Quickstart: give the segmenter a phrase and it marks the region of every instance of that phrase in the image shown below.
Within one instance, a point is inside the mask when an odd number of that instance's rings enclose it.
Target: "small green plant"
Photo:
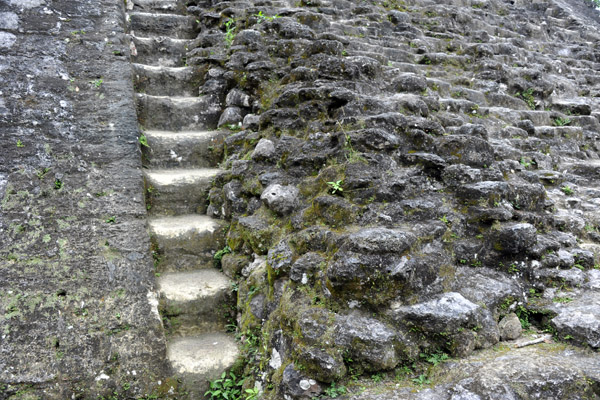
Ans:
[[[54,188],[57,190],[61,189],[63,187],[63,183],[60,179],[56,178],[58,179],[55,179],[54,184]]]
[[[511,263],[508,270],[509,273],[514,274],[518,273],[520,271],[518,267],[515,263]]]
[[[219,267],[223,256],[232,252],[231,248],[227,245],[220,250],[219,250],[214,254],[213,258],[215,262]]]
[[[375,384],[376,383],[381,382],[383,379],[382,375],[379,373],[371,375],[371,378]]]
[[[270,16],[266,16],[262,11],[257,12],[259,13],[252,15],[256,17],[257,17],[258,21],[257,23],[260,24],[264,22],[265,21],[272,21],[277,18],[281,18],[280,17],[279,15]]]
[[[574,300],[573,299],[569,297],[565,296],[566,297],[555,297],[553,300],[553,302],[565,304],[570,302]]]
[[[350,163],[359,162],[367,164],[366,159],[357,151],[353,148],[351,136],[345,132],[343,125],[338,121],[338,125],[343,133],[345,137],[344,148],[346,152],[345,154],[346,160],[350,162]]]
[[[343,185],[343,180],[339,180],[335,181],[331,181],[326,183],[330,186],[331,194],[335,194],[343,192],[342,183]]]
[[[526,308],[521,305],[520,305],[516,308],[515,313],[520,321],[522,328],[526,330],[530,328],[531,324],[529,320],[529,316],[530,312]]]
[[[428,362],[436,366],[449,358],[447,354],[443,352],[439,351],[438,352],[430,354],[424,353],[420,353],[420,357],[424,359]]]
[[[208,397],[209,395],[211,400],[219,400],[223,399],[228,400],[238,400],[240,397],[244,378],[239,379],[233,372],[229,372],[229,377],[226,372],[223,372],[220,378],[210,382],[210,389],[203,394]]]
[[[348,52],[345,50],[342,51],[342,56],[348,56]]]
[[[103,79],[101,78],[97,79],[89,82],[96,88],[100,88],[101,87],[103,83]]]
[[[345,386],[341,386],[337,387],[334,382],[332,382],[330,387],[326,389],[325,390],[325,394],[331,398],[336,398],[339,396],[346,394],[347,391]]]
[[[45,176],[50,170],[50,168],[44,167],[46,168],[42,168],[40,171],[36,172],[36,175],[41,181]]]
[[[418,378],[413,378],[412,381],[415,385],[420,386],[426,385],[431,383],[427,376],[423,374],[422,374],[417,377]]]
[[[254,400],[258,399],[260,392],[258,388],[250,388],[252,389],[247,389],[245,390],[246,396],[244,400]]]
[[[112,216],[108,218],[104,221],[107,223],[115,223],[116,221],[116,216]]]
[[[231,47],[236,35],[236,20],[232,18],[229,18],[225,23],[226,32],[225,33],[225,38],[226,46],[227,48]]]
[[[568,186],[569,185],[564,185],[566,186],[561,187],[561,190],[567,195],[573,195],[574,193],[573,189]]]
[[[395,380],[398,381],[402,381],[413,374],[413,370],[410,366],[406,365],[401,365],[403,366],[399,367],[395,370]]]
[[[572,121],[568,118],[559,118],[561,117],[553,119],[553,122],[555,126],[568,126]]]
[[[147,137],[142,133],[138,139],[138,141],[143,147],[147,147],[149,148],[148,142],[147,141]]]
[[[18,139],[16,145],[18,148],[22,148],[26,146],[22,143],[21,139]]]
[[[528,168],[530,167],[532,163],[531,161],[527,161],[525,158],[521,157],[520,161],[519,161],[522,166],[526,168]]]
[[[534,91],[534,88],[530,88],[525,91],[520,93],[518,91],[515,96],[520,98],[524,100],[530,109],[535,110],[535,99],[533,95]]]
[[[444,215],[438,219],[440,220],[440,221],[447,225],[450,223],[450,222],[447,217],[448,216]]]

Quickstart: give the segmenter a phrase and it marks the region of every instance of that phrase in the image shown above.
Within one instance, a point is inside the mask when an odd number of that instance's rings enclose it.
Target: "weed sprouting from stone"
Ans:
[[[225,23],[225,40],[226,46],[227,48],[231,47],[236,35],[236,19],[230,18],[232,19],[228,19]]]
[[[142,133],[138,139],[138,141],[143,147],[147,147],[149,148],[148,142],[147,141],[147,137]]]
[[[524,100],[530,109],[535,110],[536,106],[535,105],[535,99],[533,95],[534,89],[535,88],[530,88],[526,90],[525,91],[516,93],[515,97],[519,97]]]

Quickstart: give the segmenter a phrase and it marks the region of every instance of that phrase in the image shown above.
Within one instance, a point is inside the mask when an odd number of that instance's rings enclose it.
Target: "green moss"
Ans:
[[[264,188],[258,179],[259,178],[256,178],[252,179],[247,179],[243,181],[242,186],[242,190],[247,193],[256,196],[260,196],[262,193]]]
[[[280,220],[269,210],[263,206],[252,215],[253,222],[249,225],[244,225],[244,223],[238,223],[230,232],[228,236],[228,244],[233,251],[239,251],[242,245],[248,246],[255,254],[266,254],[269,248],[280,239],[285,232],[279,225]]]
[[[456,277],[456,266],[449,264],[444,264],[439,267],[438,275],[442,280],[442,284],[445,292],[452,291],[454,281]]]

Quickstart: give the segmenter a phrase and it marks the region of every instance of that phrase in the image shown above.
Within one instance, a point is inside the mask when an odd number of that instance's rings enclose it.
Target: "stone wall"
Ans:
[[[223,164],[208,197],[207,214],[229,224],[226,245],[218,252],[223,272],[237,283],[237,334],[243,354],[233,371],[244,378],[243,389],[262,393],[262,398],[303,400],[341,396],[353,399],[599,398],[600,217],[595,210],[600,198],[597,180],[600,175],[600,64],[598,18],[592,8],[576,1],[458,0],[447,2],[408,0],[190,1],[187,8],[169,1],[139,0],[138,7],[170,5],[187,14],[192,44],[153,38],[156,49],[139,45],[137,51],[158,50],[193,69],[199,96],[211,100],[210,127],[218,124],[226,133]],[[166,342],[154,292],[155,272],[147,232],[136,114],[123,6],[119,1],[0,0],[0,398],[120,398],[169,397],[176,389],[166,362]],[[189,115],[191,122],[206,119],[208,115]],[[142,33],[147,15],[135,22]],[[144,90],[144,80],[137,76],[138,90]],[[164,117],[146,114],[141,121]]]
[[[136,117],[129,59],[129,42],[124,35],[123,1],[113,0],[46,1],[42,0],[1,0],[0,8],[0,398],[26,393],[39,399],[91,398],[119,391],[137,397],[161,390],[159,381],[164,374],[165,340],[153,293],[154,285],[153,261],[149,250]]]
[[[238,282],[238,326],[248,364],[235,371],[246,376],[244,386],[262,390],[265,399],[307,399],[345,394],[354,399],[598,398],[598,355],[581,349],[599,347],[598,216],[599,120],[600,64],[596,11],[583,2],[547,1],[460,0],[445,2],[421,0],[360,2],[340,0],[262,1],[241,0],[228,2],[197,1],[188,9],[203,26],[195,47],[188,52],[187,63],[210,69],[199,93],[222,98],[224,110],[219,124],[234,131],[225,139],[226,173],[211,192],[208,213],[231,221],[222,269]],[[538,347],[525,352],[513,347],[535,339]]]

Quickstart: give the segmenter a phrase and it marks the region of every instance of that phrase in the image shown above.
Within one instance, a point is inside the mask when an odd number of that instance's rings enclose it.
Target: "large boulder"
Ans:
[[[457,355],[464,356],[470,354],[477,347],[489,347],[499,341],[499,335],[498,328],[490,312],[482,307],[471,302],[458,293],[454,292],[450,292],[437,296],[430,300],[412,305],[393,305],[389,311],[389,315],[399,328],[405,331],[422,332],[435,342],[436,338],[444,338],[435,344]]]
[[[437,143],[437,148],[438,154],[445,159],[448,163],[457,164],[465,164],[474,167],[481,167],[490,166],[494,161],[494,152],[492,147],[487,141],[476,136],[464,135],[451,135],[438,138]]]
[[[579,343],[587,345],[593,348],[600,348],[600,295],[596,292],[588,292],[585,296],[566,304],[559,304],[555,305],[555,309],[560,313],[551,320],[551,324],[557,331],[560,337],[568,337]]]
[[[285,215],[290,213],[299,205],[299,191],[297,187],[291,185],[285,186],[278,184],[271,184],[262,192],[261,199],[268,208],[280,215]]]
[[[518,254],[526,251],[534,246],[536,242],[536,229],[533,225],[526,223],[517,223],[515,224],[511,224],[503,225],[498,231],[493,233],[492,241],[494,250],[508,254]]]
[[[363,368],[370,370],[392,369],[399,363],[400,359],[399,354],[401,350],[396,330],[373,318],[352,314],[348,315],[337,315],[334,327],[334,340],[335,344],[345,349],[351,356],[354,362],[360,363]]]

